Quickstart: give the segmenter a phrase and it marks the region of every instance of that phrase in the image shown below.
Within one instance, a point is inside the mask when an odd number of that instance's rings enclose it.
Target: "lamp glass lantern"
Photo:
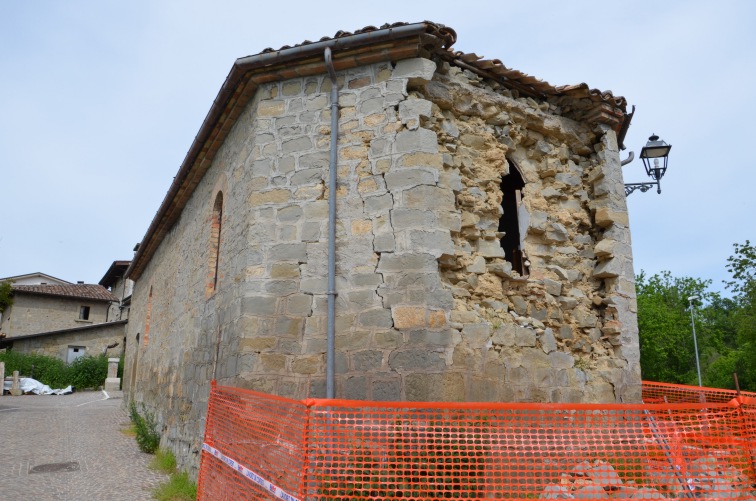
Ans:
[[[647,175],[658,182],[664,175],[667,168],[668,156],[672,146],[661,140],[655,134],[650,136],[648,141],[641,151],[640,156],[644,165]]]

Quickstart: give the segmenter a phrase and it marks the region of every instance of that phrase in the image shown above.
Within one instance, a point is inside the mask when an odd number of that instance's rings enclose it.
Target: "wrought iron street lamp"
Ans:
[[[640,157],[643,163],[647,175],[654,181],[645,183],[628,183],[624,185],[626,196],[637,190],[645,192],[655,186],[657,187],[657,193],[661,193],[660,182],[667,169],[668,157],[671,146],[654,134],[650,136],[648,141],[641,151]]]

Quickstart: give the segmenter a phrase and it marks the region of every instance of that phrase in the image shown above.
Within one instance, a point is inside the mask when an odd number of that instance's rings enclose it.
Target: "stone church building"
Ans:
[[[134,257],[126,276],[134,281],[123,391],[155,412],[167,444],[187,467],[200,447],[210,381],[296,398],[326,397],[329,383],[338,399],[549,402],[639,402],[641,381],[630,235],[619,153],[630,120],[625,99],[581,85],[555,86],[476,55],[454,51],[455,31],[442,25],[424,22],[371,27],[236,60]],[[335,229],[333,285],[329,285],[329,228]],[[338,130],[331,128],[333,96],[338,100]],[[335,160],[336,188],[331,187],[329,164]],[[329,226],[330,202],[335,201],[335,224]],[[333,298],[333,325],[329,326],[329,297]]]

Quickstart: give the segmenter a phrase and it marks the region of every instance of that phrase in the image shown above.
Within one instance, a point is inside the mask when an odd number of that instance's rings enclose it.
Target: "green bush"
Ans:
[[[30,377],[53,388],[63,388],[72,383],[69,380],[69,368],[63,360],[56,358],[42,355],[18,353],[10,350],[0,354],[0,361],[5,362],[6,374],[9,375],[16,371],[23,377]]]
[[[143,452],[152,454],[157,450],[160,442],[160,435],[156,429],[155,415],[146,410],[144,404],[142,404],[142,415],[138,411],[135,402],[130,402],[130,417],[134,425],[136,433],[136,440],[139,447]]]
[[[108,359],[106,355],[80,357],[69,365],[62,360],[57,358],[43,355],[18,353],[12,349],[0,354],[0,360],[6,363],[6,375],[11,374],[17,370],[22,377],[29,377],[49,386],[54,389],[64,388],[71,385],[78,389],[97,388],[103,385],[107,376],[108,364]]]
[[[78,358],[69,365],[69,375],[71,379],[71,384],[77,388],[97,388],[103,385],[107,377],[108,367],[108,356],[103,354],[95,357],[89,356],[85,356]]]

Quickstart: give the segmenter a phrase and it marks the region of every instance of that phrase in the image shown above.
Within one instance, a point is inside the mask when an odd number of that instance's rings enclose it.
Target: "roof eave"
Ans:
[[[386,28],[331,39],[276,51],[271,51],[237,59],[222,86],[199,130],[166,195],[150,225],[125,275],[128,279],[137,280],[165,234],[177,219],[183,206],[178,199],[190,178],[197,163],[208,163],[195,177],[198,183],[213,158],[205,155],[212,147],[212,142],[221,138],[223,132],[229,131],[236,116],[232,113],[234,106],[242,106],[246,104],[260,83],[326,72],[324,61],[311,61],[302,68],[298,66],[310,59],[321,56],[327,46],[334,51],[334,67],[339,70],[391,59],[392,51],[386,51],[377,57],[370,58],[349,53],[359,48],[404,39],[414,39],[415,54],[419,53],[424,45],[451,45],[455,36],[453,31],[446,31],[445,37],[428,34],[433,29],[443,34],[444,26],[425,21],[424,22]],[[411,53],[403,57],[412,57]]]

